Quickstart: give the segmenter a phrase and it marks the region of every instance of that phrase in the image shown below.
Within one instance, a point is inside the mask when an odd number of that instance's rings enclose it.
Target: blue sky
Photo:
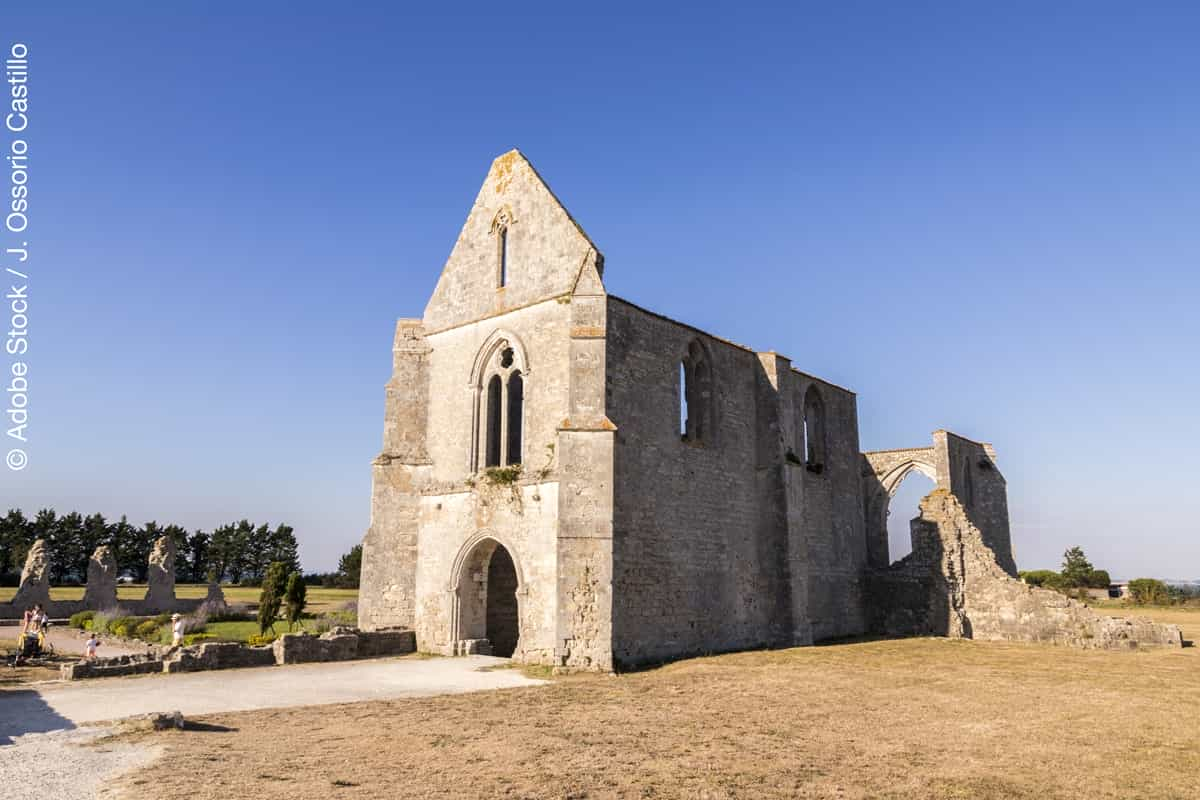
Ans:
[[[28,42],[31,61],[31,466],[0,475],[4,506],[74,508],[205,528],[241,517],[295,525],[306,569],[328,569],[366,530],[371,460],[379,448],[393,320],[420,314],[492,157],[517,146],[530,158],[605,254],[609,291],[736,341],[789,355],[798,367],[858,391],[863,448],[924,446],[936,427],[994,442],[1007,479],[1017,561],[1023,568],[1056,567],[1064,548],[1077,543],[1113,575],[1200,578],[1200,495],[1195,486],[1200,219],[1200,13],[1193,4],[1034,3],[985,8],[953,3],[628,6],[455,6],[453,13],[389,4],[190,4],[104,3],[5,14],[4,39]],[[893,518],[910,517],[918,495],[906,482]]]

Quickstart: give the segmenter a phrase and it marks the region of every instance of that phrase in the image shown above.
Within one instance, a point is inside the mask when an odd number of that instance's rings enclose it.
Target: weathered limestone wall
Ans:
[[[522,662],[552,664],[555,639],[556,554],[558,483],[527,482],[516,487],[493,485],[480,478],[472,489],[423,496],[420,501],[420,538],[416,571],[418,606],[415,631],[419,651],[453,654],[456,641],[486,639],[484,610],[478,594],[485,591],[486,564],[478,564],[471,558],[476,548],[495,540],[510,552],[521,585],[517,595],[520,639],[513,658]]]
[[[87,575],[87,582],[83,599],[84,608],[100,610],[117,606],[117,563],[111,548],[106,545],[100,545],[94,552],[89,561]]]
[[[803,403],[803,397],[814,385],[819,392],[825,411],[825,451],[820,471],[811,470],[803,463],[786,462],[791,495],[799,504],[800,530],[806,539],[808,623],[813,641],[860,634],[868,628],[862,579],[867,560],[867,545],[862,509],[856,397],[852,392],[792,370],[789,391],[793,406]],[[802,452],[794,415],[790,434],[797,454]]]
[[[776,512],[781,491],[779,470],[758,469],[760,452],[759,419],[760,394],[769,386],[757,354],[611,297],[608,304],[608,416],[616,426],[613,543],[613,657],[619,665],[655,661],[689,654],[790,643],[792,633],[786,566],[787,535]],[[694,339],[702,346],[711,370],[711,415],[702,443],[680,438],[679,366]],[[689,407],[690,414],[699,415],[701,408]]]
[[[156,540],[149,557],[148,586],[143,602],[143,608],[156,612],[171,611],[175,606],[175,567],[176,549],[173,539],[167,535]]]
[[[1032,587],[1011,576],[970,518],[966,509],[949,489],[937,488],[921,502],[921,516],[912,522],[914,552],[887,570],[878,571],[871,580],[875,630],[895,635],[940,635],[987,640],[1046,642],[1085,648],[1135,648],[1141,646],[1181,646],[1180,628],[1139,619],[1120,619],[1102,615],[1054,591]]]
[[[44,608],[50,604],[49,587],[50,589],[49,570],[50,563],[45,540],[39,538],[33,542],[28,552],[22,572],[19,587],[11,603],[14,608],[22,610],[40,603]]]
[[[522,154],[513,149],[495,159],[469,213],[424,313],[425,330],[432,333],[570,293],[574,289],[580,268],[591,251],[597,250]],[[505,287],[498,287],[498,226],[506,228],[508,277]]]
[[[421,488],[431,479],[432,467],[426,447],[429,399],[429,358],[431,350],[419,320],[401,319],[397,325],[393,347],[393,372],[384,390],[386,395],[383,448],[373,463],[372,501],[370,526],[364,538],[359,600],[359,623],[366,629],[394,626],[412,627],[415,623],[416,605],[416,557],[418,534],[418,509]]]

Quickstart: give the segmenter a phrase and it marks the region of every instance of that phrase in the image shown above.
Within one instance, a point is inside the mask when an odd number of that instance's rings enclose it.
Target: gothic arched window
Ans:
[[[503,288],[507,286],[509,275],[509,228],[513,221],[511,212],[506,205],[498,211],[491,226],[491,233],[496,237],[497,245],[497,288]]]
[[[497,331],[492,334],[479,352],[472,370],[471,384],[475,399],[474,418],[469,469],[474,471],[486,468],[518,465],[523,461],[524,429],[524,398],[529,369],[519,342],[509,334]]]

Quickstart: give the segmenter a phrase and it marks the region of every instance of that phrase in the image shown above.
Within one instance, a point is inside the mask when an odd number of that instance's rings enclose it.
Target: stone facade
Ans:
[[[373,463],[372,515],[364,543],[359,619],[364,628],[411,627],[420,650],[450,654],[488,652],[555,667],[605,670],[692,654],[764,646],[784,646],[868,632],[887,612],[876,604],[910,600],[927,617],[928,596],[890,587],[886,524],[889,500],[906,473],[917,468],[955,497],[996,564],[995,580],[1015,575],[1004,485],[990,446],[938,430],[931,448],[861,454],[855,393],[798,370],[782,354],[755,351],[653,313],[606,292],[603,256],[522,155],[513,150],[493,162],[421,318],[398,321],[385,405],[383,449]]]

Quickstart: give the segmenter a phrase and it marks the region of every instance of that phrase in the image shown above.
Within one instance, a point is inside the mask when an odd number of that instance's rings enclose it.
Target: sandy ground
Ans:
[[[122,779],[124,797],[166,800],[361,798],[509,797],[514,798],[882,798],[893,800],[1054,800],[1197,799],[1200,788],[1200,648],[1146,652],[1106,652],[936,639],[867,641],[695,659],[631,675],[570,677],[547,686],[458,695],[205,716],[209,731],[161,734],[145,740],[166,746],[169,761],[193,768]]]

